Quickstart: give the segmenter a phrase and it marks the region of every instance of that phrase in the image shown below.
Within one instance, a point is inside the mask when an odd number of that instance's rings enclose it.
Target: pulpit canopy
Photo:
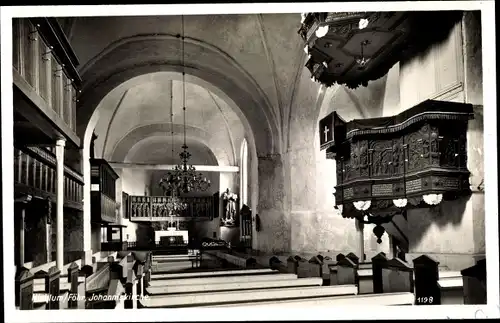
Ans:
[[[366,86],[369,81],[375,80],[385,75],[394,64],[425,50],[430,45],[445,39],[450,28],[462,18],[462,13],[458,11],[440,11],[436,12],[422,11],[413,12],[319,12],[302,14],[301,26],[298,32],[304,42],[304,49],[308,57],[305,67],[311,72],[312,79],[326,86],[341,84],[354,89],[360,85]]]

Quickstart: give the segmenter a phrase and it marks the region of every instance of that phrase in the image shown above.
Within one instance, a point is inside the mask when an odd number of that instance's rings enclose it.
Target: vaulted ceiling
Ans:
[[[304,65],[303,41],[297,33],[300,23],[300,14],[206,15],[184,16],[185,49],[187,117],[187,135],[192,143],[196,142],[212,151],[219,164],[236,164],[241,143],[244,137],[254,136],[257,150],[264,154],[279,150],[283,125],[290,118],[286,112],[294,94],[294,84]],[[171,123],[170,114],[173,108],[174,142],[179,147],[182,121],[181,44],[176,35],[181,33],[181,16],[144,16],[140,17],[89,17],[67,18],[63,21],[65,29],[81,63],[79,69],[84,81],[79,116],[89,120],[95,106],[99,106],[99,121],[95,131],[100,135],[96,143],[97,153],[110,160],[123,161],[132,147],[138,144],[150,145],[152,141],[143,140],[148,137],[165,138],[165,145],[170,145]],[[160,156],[150,155],[151,160],[160,160]]]

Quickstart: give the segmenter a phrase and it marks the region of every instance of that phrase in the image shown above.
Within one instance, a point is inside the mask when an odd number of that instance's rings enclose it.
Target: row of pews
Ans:
[[[213,251],[207,252],[192,251],[182,255],[155,255],[150,252],[120,252],[100,257],[94,257],[92,265],[82,266],[75,262],[64,267],[64,275],[52,266],[46,270],[21,268],[16,277],[16,304],[21,309],[104,308],[110,309],[131,308],[236,307],[242,306],[261,307],[324,306],[347,305],[399,305],[486,304],[486,289],[485,260],[480,260],[473,266],[459,272],[449,270],[427,256],[418,257],[412,261],[412,265],[398,258],[389,259],[382,252],[368,261],[360,261],[352,252],[346,255],[340,254],[333,259],[319,255],[306,259],[299,256],[266,258],[269,266],[261,265],[262,259],[223,251]]]
[[[357,288],[357,295],[392,293],[414,293],[414,304],[419,305],[472,304],[486,304],[486,264],[485,259],[477,261],[475,265],[461,271],[451,271],[446,267],[440,266],[438,262],[427,256],[423,255],[414,259],[411,264],[398,258],[388,259],[384,253],[379,253],[369,261],[360,262],[359,258],[353,253],[346,254],[338,254],[335,259],[318,255],[308,259],[297,256],[287,258],[285,263],[276,256],[269,258],[269,266],[282,272],[289,272],[294,273],[301,277],[321,277],[324,285],[337,285],[354,284]]]
[[[409,305],[414,303],[414,293],[389,293],[382,295],[359,295],[358,287],[354,284],[345,284],[325,285],[322,277],[301,277],[295,272],[288,272],[287,268],[275,268],[277,263],[273,258],[273,268],[258,268],[255,258],[226,253],[222,251],[204,252],[204,261],[210,259],[217,262],[220,266],[213,268],[202,267],[193,269],[186,266],[184,271],[179,271],[178,259],[186,256],[168,257],[153,256],[153,270],[149,284],[146,290],[147,297],[139,299],[138,308],[174,308],[197,307],[272,306],[291,306],[361,304],[368,302],[375,305]],[[157,271],[159,263],[162,271]]]
[[[192,272],[180,272],[173,262],[158,258],[163,263],[164,272],[152,272],[150,284],[146,289],[147,298],[139,299],[138,308],[225,307],[282,307],[305,306],[366,305],[428,305],[451,304],[486,304],[485,260],[478,261],[476,265],[461,271],[452,271],[427,256],[420,256],[412,261],[412,265],[398,258],[388,259],[384,253],[380,253],[368,261],[360,262],[358,257],[352,253],[346,255],[340,254],[333,259],[319,255],[308,259],[297,256],[282,259],[276,256],[268,258],[268,267],[260,266],[256,258],[232,252],[220,251],[204,252],[204,258],[216,258],[220,264],[232,264],[233,268],[222,266],[216,270],[207,268]],[[171,271],[166,270],[171,265]]]
[[[145,294],[145,290],[151,276],[151,265],[152,261],[150,252],[133,252],[122,251],[110,253],[104,252],[94,254],[92,258],[92,264],[82,265],[81,259],[65,265],[62,271],[58,269],[53,262],[32,268],[23,267],[17,268],[15,280],[15,304],[17,309],[24,310],[84,309],[99,308],[109,309],[122,308],[132,308],[137,304],[136,299]]]

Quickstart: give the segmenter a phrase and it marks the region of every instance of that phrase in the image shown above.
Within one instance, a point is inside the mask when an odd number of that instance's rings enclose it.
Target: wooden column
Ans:
[[[32,199],[32,195],[27,195],[15,200],[21,210],[20,215],[18,231],[19,237],[19,266],[22,267],[25,262],[25,241],[26,219],[26,211],[27,205]]]
[[[364,254],[365,254],[364,249],[364,224],[362,221],[358,220],[356,220],[357,231],[358,235],[359,244],[358,249],[358,256],[362,263],[365,259]]]
[[[19,231],[20,251],[19,249],[20,255],[20,266],[23,266],[25,262],[25,212],[26,210],[25,205],[23,205],[21,211],[20,227]]]
[[[64,223],[63,225],[64,217],[64,157],[65,139],[60,139],[56,141],[56,230],[57,234],[56,243],[56,266],[58,270],[62,271],[64,264]]]
[[[46,250],[47,258],[47,262],[49,262],[53,261],[52,256],[52,238],[51,240],[52,234],[52,226],[51,222],[52,212],[52,202],[49,198],[46,202],[46,209],[45,226],[46,234],[45,238]]]

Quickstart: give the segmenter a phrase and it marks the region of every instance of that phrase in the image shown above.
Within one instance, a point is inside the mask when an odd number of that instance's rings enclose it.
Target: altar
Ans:
[[[160,242],[164,242],[167,243],[171,240],[173,242],[169,244],[187,244],[189,240],[188,230],[178,230],[174,227],[171,227],[166,230],[159,230],[155,231],[155,240],[156,244],[160,244]]]

